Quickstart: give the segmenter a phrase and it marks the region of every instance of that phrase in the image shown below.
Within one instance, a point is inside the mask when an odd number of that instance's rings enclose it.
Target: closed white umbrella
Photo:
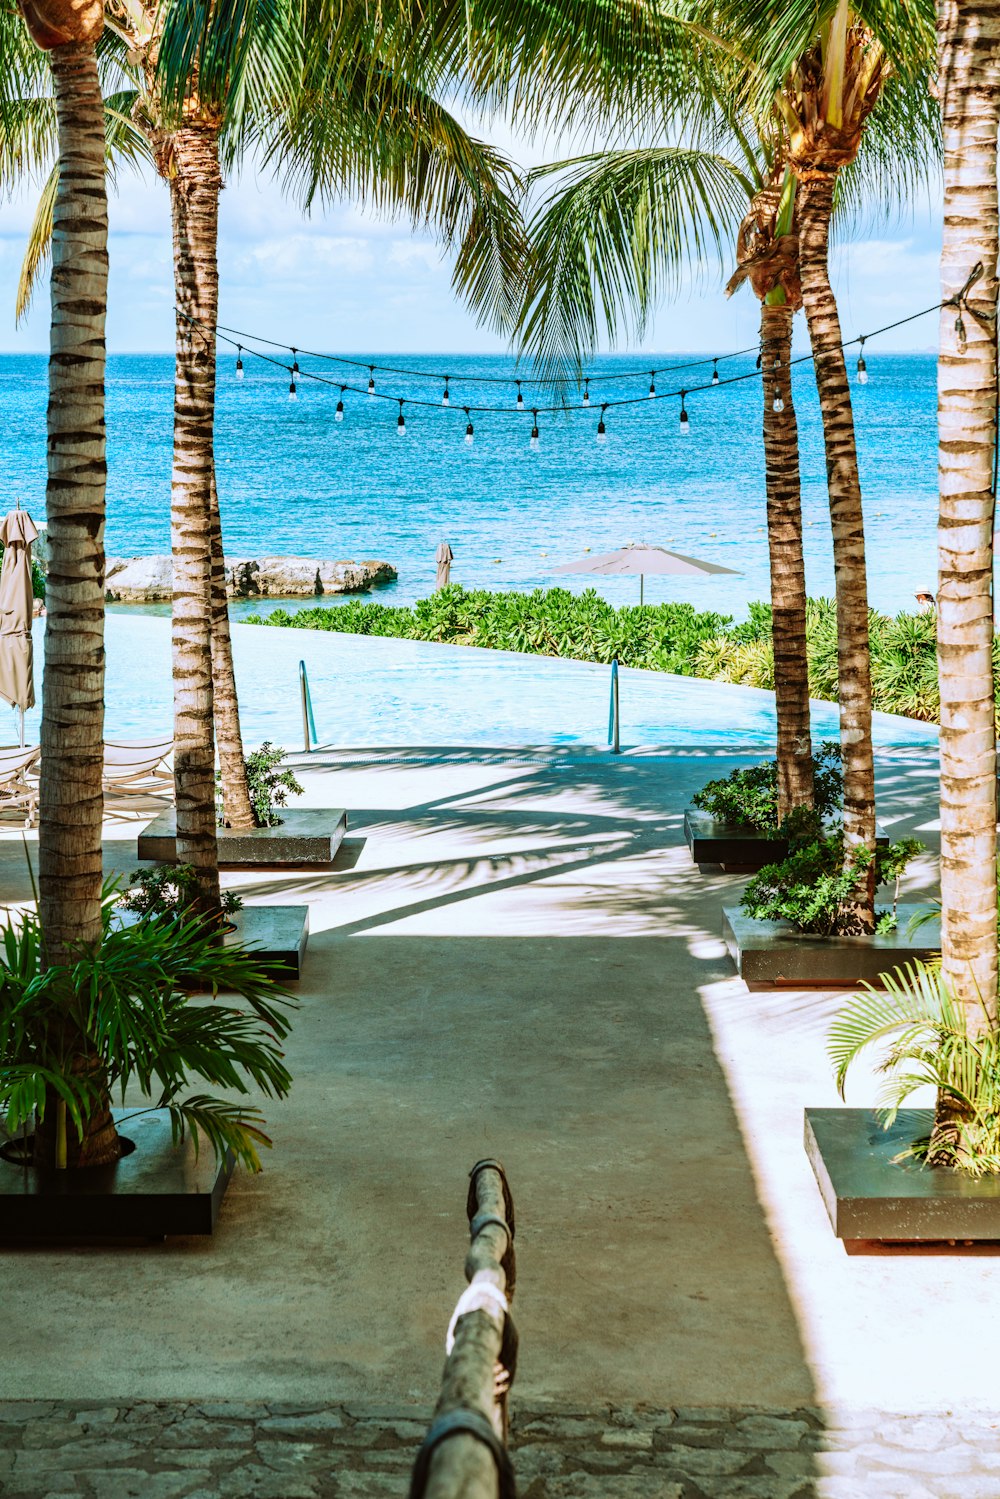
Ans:
[[[31,631],[34,605],[32,583],[31,545],[39,533],[28,513],[18,508],[0,520],[0,541],[4,546],[3,562],[0,571],[0,695],[20,711],[20,741],[24,745],[24,713],[34,705],[33,650]]]
[[[450,578],[450,569],[453,558],[452,550],[446,541],[442,541],[438,546],[436,554],[436,562],[437,568],[435,590],[439,591],[449,586]]]
[[[637,575],[640,579],[640,603],[644,602],[644,576],[651,575],[697,576],[702,575],[740,575],[734,570],[723,566],[670,551],[660,546],[641,544],[629,544],[615,551],[595,556],[588,556],[577,561],[564,564],[554,569],[555,574],[586,573],[604,576]]]

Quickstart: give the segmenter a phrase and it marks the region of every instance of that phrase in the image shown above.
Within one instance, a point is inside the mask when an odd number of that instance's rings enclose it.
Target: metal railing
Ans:
[[[618,658],[614,657],[611,664],[611,682],[609,716],[608,739],[611,753],[620,755],[620,713],[619,690],[619,673]]]
[[[304,746],[304,752],[308,754],[313,746],[318,740],[306,665],[303,659],[299,661],[299,679],[302,714]]]
[[[514,1475],[507,1447],[507,1397],[516,1369],[517,1335],[509,1312],[515,1286],[514,1215],[512,1199],[503,1166],[496,1160],[481,1160],[472,1168],[467,1205],[471,1240],[464,1267],[468,1285],[455,1306],[446,1337],[447,1358],[433,1420],[415,1463],[408,1499],[515,1499]]]

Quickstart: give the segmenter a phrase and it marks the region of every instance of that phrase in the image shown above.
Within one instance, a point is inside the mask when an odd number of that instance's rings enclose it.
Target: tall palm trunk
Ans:
[[[197,122],[182,124],[169,139],[170,187],[173,225],[175,294],[177,301],[174,446],[171,516],[173,567],[173,666],[177,858],[198,870],[205,906],[217,906],[220,899],[215,811],[215,762],[213,710],[211,567],[215,372],[215,329],[218,303],[217,236],[219,195],[222,185],[216,126]]]
[[[106,464],[104,393],[107,272],[107,211],[103,107],[93,40],[54,46],[49,55],[57,115],[60,168],[53,215],[46,511],[50,557],[47,587],[39,835],[39,905],[46,959],[54,965],[69,961],[78,943],[96,944],[102,936],[102,792],[104,685],[104,543]],[[117,1159],[121,1147],[107,1107],[96,1107],[80,1139],[66,1127],[65,1107],[51,1090],[36,1133],[36,1160],[43,1165],[100,1164]],[[81,1069],[92,1068],[85,1037],[67,1035],[67,1048],[79,1051]]]
[[[836,173],[832,171],[799,171],[799,264],[803,301],[811,341],[824,433],[836,587],[841,750],[844,780],[843,822],[846,857],[851,858],[854,848],[875,851],[874,771],[871,732],[871,687],[867,582],[861,493],[851,399],[838,312],[829,276],[828,243]],[[854,914],[857,930],[874,931],[874,871],[871,864],[857,886]]]
[[[790,374],[793,310],[780,288],[772,296],[781,298],[781,302],[762,301],[760,332],[763,378],[763,439],[765,460],[777,732],[778,814],[782,821],[795,807],[812,807],[814,790],[810,719],[806,619],[807,598],[803,551],[798,432]],[[780,397],[783,410],[774,411],[775,398]]]
[[[942,298],[953,298],[964,289],[977,266],[983,268],[964,305],[942,307],[938,386],[940,514],[939,531],[938,657],[940,686],[942,957],[944,972],[955,994],[964,1001],[973,1031],[982,1029],[997,1010],[996,741],[992,663],[993,619],[994,459],[996,442],[998,255],[997,133],[1000,122],[1000,7],[995,0],[943,0],[940,10],[940,70],[944,133],[944,235],[941,266]]]
[[[223,810],[226,826],[241,831],[252,829],[256,823],[250,799],[241,730],[233,660],[221,523],[214,469],[211,490],[212,551],[212,653],[214,709],[222,788]]]

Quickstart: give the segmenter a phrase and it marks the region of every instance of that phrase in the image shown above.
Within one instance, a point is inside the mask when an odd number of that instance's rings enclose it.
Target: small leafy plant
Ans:
[[[39,919],[31,911],[0,928],[0,1109],[9,1135],[34,1131],[34,1164],[59,1169],[83,1167],[116,1158],[122,1148],[108,1111],[113,1095],[140,1094],[149,1108],[169,1110],[175,1144],[190,1130],[197,1145],[203,1136],[221,1159],[230,1150],[247,1169],[260,1170],[259,1146],[270,1146],[260,1109],[246,1101],[186,1090],[193,1078],[244,1097],[254,1088],[269,1098],[285,1097],[292,1083],[279,1045],[289,1032],[290,997],[258,968],[257,955],[239,944],[219,945],[215,924],[200,918],[159,914],[125,927],[115,916],[120,890],[112,883],[105,887],[103,938],[90,948],[81,944],[71,963],[56,965],[45,963]],[[220,991],[238,995],[240,1005],[219,1001]],[[192,1000],[189,989],[213,995],[211,1002]]]
[[[983,1006],[983,1029],[974,1032],[965,1008],[955,1001],[938,965],[912,963],[884,976],[884,993],[868,985],[837,1018],[830,1030],[828,1047],[840,1094],[844,1097],[847,1074],[860,1054],[872,1046],[885,1048],[877,1069],[883,1080],[877,1107],[885,1129],[892,1126],[899,1110],[917,1089],[930,1085],[937,1090],[937,1109],[933,1130],[915,1140],[897,1159],[913,1157],[978,1176],[1000,1172],[1000,1031]]]
[[[289,767],[281,768],[287,752],[266,740],[261,746],[249,754],[245,759],[249,798],[257,827],[271,827],[280,825],[282,821],[277,809],[286,806],[290,795],[302,795],[303,788]],[[225,826],[221,787],[221,775],[217,774],[217,818],[219,826]]]
[[[694,804],[720,822],[738,826],[746,826],[765,834],[778,835],[778,768],[776,760],[768,760],[753,766],[738,768],[726,777],[710,781],[693,796]],[[794,836],[816,831],[817,823],[840,809],[843,795],[843,779],[840,764],[840,747],[835,741],[822,743],[813,755],[814,777],[814,814],[803,818],[794,813],[781,831],[788,831]]]
[[[116,900],[119,907],[143,917],[179,917],[191,912],[199,895],[198,873],[192,865],[158,865],[150,869],[135,870],[128,885]],[[222,914],[228,916],[242,908],[243,900],[234,892],[226,891],[222,893]]]
[[[870,851],[857,847],[846,865],[842,832],[794,845],[784,860],[765,867],[746,885],[740,905],[750,916],[765,920],[787,920],[803,933],[849,935],[861,932],[853,912],[859,882],[873,861]],[[877,915],[877,930],[884,932],[895,930],[900,879],[908,863],[924,847],[917,839],[907,838],[875,850],[874,861],[876,885],[894,884],[893,905]]]

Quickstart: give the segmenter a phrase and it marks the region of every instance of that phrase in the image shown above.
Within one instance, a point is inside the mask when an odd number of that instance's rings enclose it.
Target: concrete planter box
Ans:
[[[888,1132],[883,1130],[874,1112],[860,1109],[837,1108],[805,1110],[805,1146],[836,1235],[844,1240],[889,1242],[1000,1241],[1000,1175],[975,1179],[946,1168],[931,1168],[915,1160],[895,1161],[914,1139],[929,1134],[933,1116],[931,1110],[903,1109]]]
[[[234,929],[224,932],[223,945],[241,942],[254,949],[261,968],[278,982],[299,980],[307,942],[309,927],[309,905],[281,906],[247,905],[228,918]],[[119,916],[124,926],[133,924],[140,918],[132,912],[122,911]]]
[[[223,867],[267,867],[328,865],[333,861],[347,828],[347,813],[342,809],[310,808],[282,810],[282,823],[274,827],[258,828],[242,832],[224,828],[217,829],[219,864]],[[156,817],[137,838],[137,855],[140,860],[168,863],[176,862],[175,811],[171,808]]]
[[[135,1150],[111,1166],[59,1172],[43,1172],[0,1156],[0,1239],[77,1241],[97,1239],[159,1239],[175,1235],[211,1235],[234,1164],[231,1156],[221,1163],[203,1138],[197,1159],[190,1134],[179,1148],[173,1145],[169,1113],[164,1109],[129,1117],[131,1110],[116,1109],[112,1111],[123,1135],[135,1143]],[[7,1142],[3,1149],[7,1153],[16,1142]]]
[[[908,926],[912,916],[928,907],[900,903],[898,910],[898,923],[896,932],[863,936],[824,936],[798,932],[788,921],[770,922],[748,916],[740,907],[723,907],[723,938],[741,977],[748,983],[805,987],[853,987],[864,981],[878,985],[882,974],[908,962],[929,960],[940,952],[940,923],[936,917],[908,936]]]
[[[788,851],[787,839],[765,834],[747,826],[716,821],[709,813],[691,805],[684,812],[684,833],[694,864],[719,864],[726,873],[755,873],[767,865],[784,859]],[[888,846],[889,839],[883,828],[876,826],[876,841],[879,846]]]

